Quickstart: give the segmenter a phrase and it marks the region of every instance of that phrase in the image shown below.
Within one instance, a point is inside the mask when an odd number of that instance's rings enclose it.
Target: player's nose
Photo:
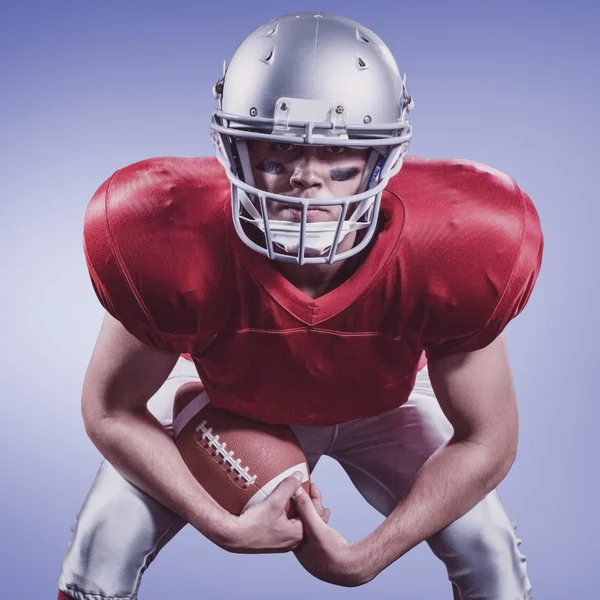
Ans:
[[[317,148],[303,148],[303,149],[296,162],[290,181],[293,187],[301,189],[305,189],[313,187],[321,187],[323,183],[323,173],[325,166],[323,161],[319,159],[317,152]]]

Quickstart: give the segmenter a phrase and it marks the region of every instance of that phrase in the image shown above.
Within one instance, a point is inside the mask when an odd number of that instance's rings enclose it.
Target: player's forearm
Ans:
[[[135,413],[124,411],[117,412],[91,422],[86,422],[86,429],[90,438],[106,459],[130,481],[162,504],[181,516],[212,541],[219,543],[221,534],[225,529],[226,514],[193,477],[184,463],[174,442],[165,432],[160,424],[146,409]]]
[[[478,503],[504,479],[514,459],[513,454],[502,450],[495,452],[477,442],[465,440],[447,443],[428,459],[416,476],[405,497],[391,514],[375,531],[358,543],[367,566],[374,576],[419,543],[427,539],[466,513]]]

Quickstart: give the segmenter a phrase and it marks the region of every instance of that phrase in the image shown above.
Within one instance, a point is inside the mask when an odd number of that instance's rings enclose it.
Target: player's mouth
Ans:
[[[331,213],[327,207],[310,207],[307,211],[307,223],[313,222],[328,221],[332,220]],[[301,221],[302,211],[300,207],[285,207],[280,212],[279,219],[288,221],[297,222]]]

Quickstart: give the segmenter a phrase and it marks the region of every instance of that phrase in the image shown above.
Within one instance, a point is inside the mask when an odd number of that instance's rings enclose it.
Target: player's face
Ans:
[[[251,164],[256,187],[269,192],[301,198],[326,199],[349,196],[357,193],[365,170],[368,154],[367,150],[330,146],[314,146],[256,141],[251,143],[249,149]],[[268,211],[270,219],[289,221],[299,221],[301,216],[301,208],[274,201],[267,201]],[[324,206],[308,209],[307,222],[328,221],[337,220],[342,209],[342,206]]]

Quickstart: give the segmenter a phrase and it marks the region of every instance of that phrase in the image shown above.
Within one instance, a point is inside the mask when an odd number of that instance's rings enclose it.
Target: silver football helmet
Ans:
[[[351,19],[323,13],[303,13],[283,16],[260,26],[241,43],[213,90],[219,106],[212,114],[211,127],[217,157],[226,169],[231,186],[234,223],[237,233],[248,246],[271,259],[300,263],[331,263],[355,254],[367,246],[376,230],[382,191],[390,178],[400,170],[412,133],[407,114],[413,103],[393,57],[387,47],[376,34]],[[371,149],[361,186],[355,195],[330,199],[305,199],[270,193],[255,187],[249,158],[248,143],[252,140],[262,140],[276,143],[358,147]],[[298,205],[301,211],[300,222],[269,219],[266,200]],[[306,222],[309,207],[338,205],[342,208],[337,222]],[[363,230],[359,241],[349,250],[337,253],[338,245],[349,231]],[[264,237],[264,244],[258,243],[246,232],[244,224],[256,226]]]

